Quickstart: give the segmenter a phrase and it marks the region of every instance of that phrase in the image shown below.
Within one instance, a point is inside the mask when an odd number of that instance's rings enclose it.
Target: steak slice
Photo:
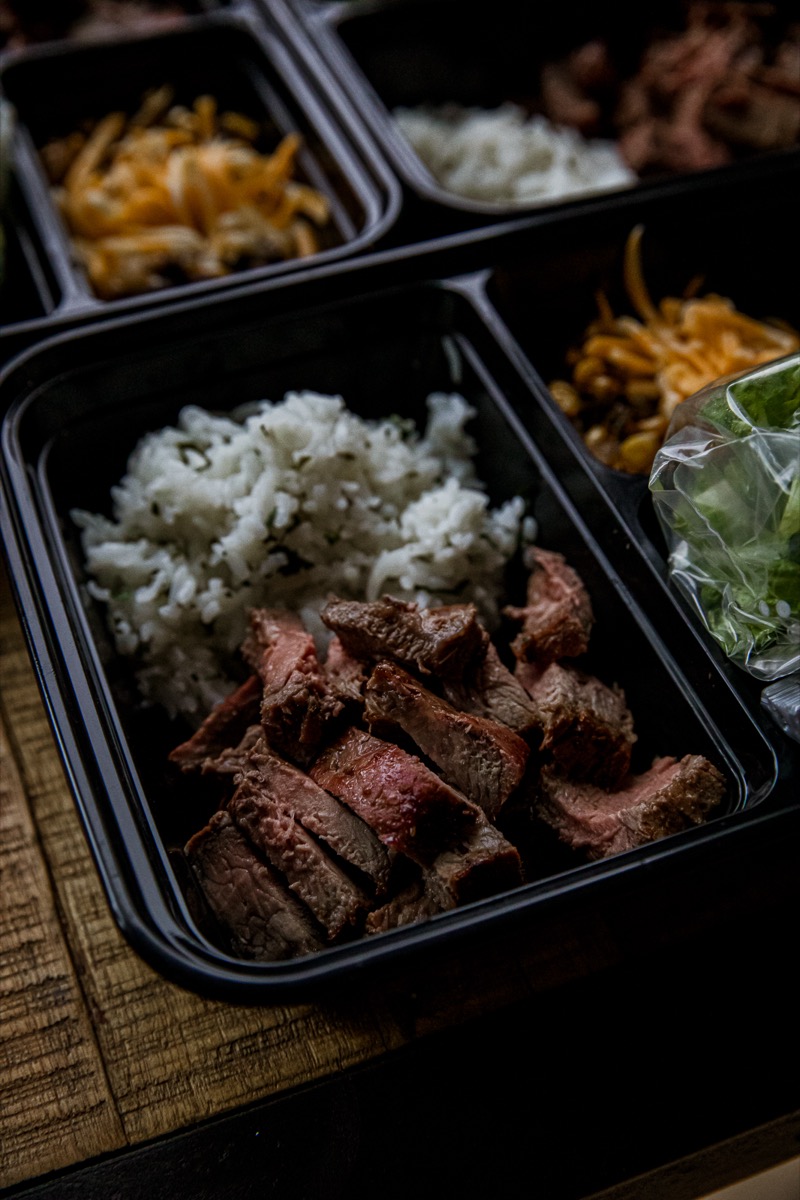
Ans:
[[[485,652],[461,676],[441,681],[442,690],[447,700],[457,709],[501,723],[523,737],[528,736],[537,726],[536,712],[530,698],[521,683],[502,661],[494,644],[486,633],[485,638]]]
[[[525,607],[508,606],[503,611],[510,619],[523,623],[511,647],[516,658],[545,665],[563,657],[577,657],[586,651],[594,619],[590,599],[581,579],[561,554],[536,547],[528,547],[525,553],[525,564],[530,571],[527,588],[527,598]]]
[[[259,723],[248,727],[241,740],[238,744],[222,751],[215,758],[207,758],[202,762],[201,771],[203,775],[215,775],[221,779],[228,778],[233,778],[242,771],[249,755],[256,743],[263,738],[263,731]]]
[[[624,692],[616,686],[609,687],[595,677],[553,662],[542,671],[533,664],[519,662],[516,674],[535,704],[542,734],[541,751],[548,751],[563,774],[576,781],[589,780],[601,788],[611,789],[618,787],[629,773],[632,747],[636,739],[632,716],[626,704]]]
[[[256,750],[239,776],[236,789],[227,806],[230,816],[252,843],[286,879],[290,890],[302,899],[325,930],[330,941],[336,940],[346,931],[359,925],[370,905],[369,897],[295,816],[295,806],[291,799],[284,803],[280,797],[280,782],[276,795],[274,773],[270,780],[271,767]]]
[[[439,777],[415,756],[362,730],[352,727],[326,748],[309,770],[312,779],[341,800],[369,824],[384,844],[423,864],[430,862],[444,847],[452,845],[467,834],[481,814],[480,809]]]
[[[411,738],[422,753],[440,769],[445,779],[478,805],[492,820],[498,815],[508,797],[519,785],[524,774],[529,754],[529,745],[510,729],[486,718],[461,712],[426,688],[400,666],[383,660],[374,668],[366,689],[365,719],[373,731],[384,733],[400,728]]]
[[[246,789],[238,788],[229,805],[232,815],[244,827],[255,844],[261,845],[262,840],[255,830],[261,813],[286,812],[308,832],[318,839],[344,863],[358,872],[376,895],[386,893],[391,867],[390,855],[371,828],[359,816],[314,782],[306,773],[275,754],[261,735],[249,749],[240,781],[249,783]]]
[[[621,788],[611,793],[588,783],[568,781],[550,766],[541,772],[537,812],[572,848],[584,851],[590,859],[598,859],[630,849],[703,822],[720,804],[725,792],[725,781],[721,773],[703,756],[689,755],[680,760],[670,757],[657,758],[643,775],[629,777]]]
[[[448,849],[435,858],[429,868],[421,867],[419,874],[383,905],[369,914],[366,923],[366,933],[375,933],[419,921],[469,902],[476,901],[520,885],[523,881],[521,860],[518,851],[486,819],[480,819],[472,832],[460,846]]]
[[[329,694],[323,672],[318,661],[313,637],[305,629],[299,617],[295,613],[261,608],[249,612],[250,632],[242,648],[245,659],[262,681],[263,691],[260,713],[261,723],[269,744],[288,759],[304,765],[313,757],[321,740],[326,722],[336,713],[336,706]]]
[[[443,889],[436,889],[432,892],[425,877],[420,874],[387,902],[368,914],[364,932],[371,935],[425,920],[447,909],[456,907],[453,899],[443,905]]]
[[[436,884],[436,892],[441,894],[443,906],[451,899],[457,906],[479,900],[523,884],[522,864],[518,850],[486,819],[479,821],[471,833],[460,845],[443,851],[433,862],[430,873]]]
[[[292,895],[278,875],[261,860],[225,811],[213,815],[207,826],[192,837],[185,848],[186,858],[212,913],[229,936],[232,951],[242,957],[262,961],[284,960],[316,951],[324,946],[324,938],[307,909]]]
[[[483,633],[474,605],[452,605],[429,609],[385,595],[374,603],[331,599],[321,611],[322,620],[339,637],[344,648],[356,658],[367,661],[389,658],[412,670],[444,677],[459,676],[470,662],[482,651]]]
[[[258,721],[263,687],[257,675],[251,675],[247,680],[215,706],[191,737],[170,751],[169,760],[185,771],[201,769],[206,760],[214,758],[238,743],[249,725]]]
[[[360,710],[364,702],[364,690],[368,676],[368,671],[362,661],[349,653],[344,647],[337,635],[330,640],[324,666],[324,672],[328,687],[332,696],[343,705],[355,706]]]

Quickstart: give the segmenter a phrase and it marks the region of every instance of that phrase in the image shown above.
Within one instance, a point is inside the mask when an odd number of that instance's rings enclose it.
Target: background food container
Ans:
[[[700,295],[715,294],[731,299],[739,312],[755,319],[787,324],[800,331],[800,308],[793,282],[800,267],[797,241],[792,232],[800,179],[796,171],[775,179],[763,172],[733,189],[722,178],[689,180],[668,194],[628,195],[596,208],[590,219],[531,223],[529,227],[495,235],[488,256],[493,264],[484,275],[487,320],[585,468],[575,473],[562,466],[562,477],[584,513],[593,493],[604,493],[627,528],[634,552],[645,556],[661,579],[667,579],[667,550],[648,488],[649,471],[632,475],[606,466],[587,448],[573,422],[558,408],[548,388],[553,380],[569,378],[568,351],[582,342],[585,328],[597,315],[596,291],[603,291],[617,316],[635,312],[622,279],[625,242],[634,226],[642,225],[641,253],[643,278],[656,305],[664,296],[681,297],[692,284]],[[709,653],[722,657],[708,638]]]
[[[651,612],[643,576],[641,598],[612,564],[625,535],[609,506],[592,531],[568,498],[548,460],[566,461],[567,444],[537,445],[515,411],[528,387],[475,308],[477,280],[408,282],[378,263],[355,272],[319,272],[272,289],[262,287],[120,320],[51,341],[18,359],[0,381],[2,409],[2,531],[27,635],[80,812],[116,919],[137,950],[164,973],[188,986],[231,999],[267,1002],[352,982],[371,969],[395,970],[410,957],[467,945],[478,955],[481,940],[516,928],[525,937],[538,914],[566,899],[588,905],[622,882],[636,895],[636,880],[678,879],[683,868],[703,861],[726,836],[747,836],[753,827],[796,804],[771,743],[698,642],[684,655],[686,633],[663,597]],[[635,762],[648,764],[654,753],[703,753],[722,769],[729,787],[724,809],[706,824],[594,865],[548,857],[525,886],[417,924],[282,963],[257,964],[234,959],[205,935],[194,920],[170,853],[201,825],[192,796],[178,795],[166,779],[166,754],[186,730],[138,704],[129,663],[114,652],[100,612],[87,596],[78,533],[68,515],[74,507],[107,512],[110,488],[122,475],[128,454],[141,434],[172,422],[186,401],[219,411],[302,387],[343,395],[350,409],[373,418],[398,413],[419,421],[428,392],[458,389],[478,411],[472,431],[480,448],[477,469],[495,503],[520,493],[539,523],[539,544],[561,550],[582,575],[592,596],[598,622],[592,638],[591,670],[624,688],[639,732]],[[555,438],[549,414],[541,409],[546,442]],[[523,401],[538,407],[541,400],[531,392]]]
[[[535,14],[528,5],[506,0],[491,7],[454,0],[366,0],[359,2],[324,3],[319,0],[290,0],[341,84],[359,108],[391,165],[404,182],[408,202],[404,210],[410,236],[432,236],[506,219],[520,212],[560,203],[574,208],[583,199],[551,200],[515,207],[462,197],[440,185],[400,131],[392,111],[399,106],[455,104],[489,109],[511,101],[529,112],[541,112],[546,105],[539,87],[543,65],[561,62],[572,50],[603,38],[621,78],[633,72],[654,32],[685,28],[685,5],[670,2],[647,6],[623,4],[610,8],[586,3],[570,3]],[[765,145],[746,144],[742,131],[726,143],[733,149],[730,163],[720,165],[687,144],[679,169],[655,166],[641,169],[637,189],[656,187],[687,171],[721,172],[734,182],[767,157],[797,157],[798,144],[773,148],[765,131],[761,136]],[[614,138],[619,130],[611,118],[619,84],[598,85],[602,116],[592,137]],[[779,6],[767,27],[769,33],[788,27],[791,6]],[[710,69],[708,64],[694,67],[693,83]]]
[[[4,5],[3,18],[0,24],[0,51],[13,51],[27,46],[62,40],[85,41],[113,38],[121,32],[144,32],[177,26],[190,16],[236,6],[238,0],[146,0],[142,3],[128,4],[126,0],[114,0],[102,5],[93,5],[90,0],[69,0],[65,4],[29,3],[12,0]]]
[[[399,199],[398,185],[349,113],[340,116],[330,95],[324,104],[268,14],[258,14],[249,4],[239,3],[212,13],[187,18],[177,28],[141,36],[122,36],[91,43],[50,43],[5,55],[0,61],[0,88],[17,112],[14,164],[19,196],[11,216],[25,242],[24,259],[11,267],[24,282],[18,293],[12,284],[5,289],[0,354],[4,359],[21,346],[46,333],[165,302],[185,294],[212,294],[251,279],[271,278],[305,269],[312,259],[317,263],[334,262],[372,247],[395,221]],[[257,120],[265,130],[263,151],[271,150],[284,134],[297,131],[302,139],[295,176],[328,196],[332,215],[320,235],[320,250],[308,258],[292,258],[205,280],[185,282],[119,298],[99,299],[72,253],[68,231],[55,206],[38,151],[47,141],[67,135],[88,119],[96,120],[117,109],[133,114],[138,108],[145,92],[167,83],[175,88],[175,102],[191,105],[198,95],[212,94],[221,110],[234,110]]]

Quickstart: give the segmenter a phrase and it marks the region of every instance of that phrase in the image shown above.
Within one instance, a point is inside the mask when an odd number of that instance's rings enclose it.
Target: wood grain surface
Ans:
[[[73,960],[58,920],[47,867],[26,802],[4,724],[0,719],[0,1059],[0,1184],[7,1184],[32,1173],[53,1170],[122,1145],[124,1137]]]

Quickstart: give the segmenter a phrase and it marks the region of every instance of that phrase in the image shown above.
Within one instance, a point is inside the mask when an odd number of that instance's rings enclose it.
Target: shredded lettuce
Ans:
[[[701,414],[738,437],[759,429],[774,429],[788,431],[800,427],[800,363],[796,356],[790,360],[783,359],[729,384],[726,388],[718,390],[700,410]]]

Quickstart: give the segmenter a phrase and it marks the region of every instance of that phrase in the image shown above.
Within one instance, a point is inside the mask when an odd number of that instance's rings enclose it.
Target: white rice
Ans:
[[[624,162],[613,140],[587,139],[573,128],[556,126],[541,114],[528,117],[522,108],[510,103],[488,110],[450,105],[395,109],[393,116],[417,155],[443,188],[466,199],[509,206],[518,206],[631,186],[638,178]]]
[[[139,687],[145,700],[198,722],[231,688],[229,669],[246,632],[248,608],[263,605],[296,609],[323,644],[324,629],[317,613],[329,594],[373,600],[385,592],[426,605],[472,600],[490,629],[496,623],[503,568],[525,532],[531,538],[518,497],[493,510],[473,471],[474,444],[463,428],[473,412],[460,395],[437,393],[428,397],[429,421],[422,437],[408,420],[367,421],[346,410],[342,398],[301,391],[221,417],[190,405],[181,412],[177,425],[144,437],[131,456],[124,479],[112,490],[113,519],[76,510],[71,516],[81,528],[91,595],[104,602],[119,653],[136,657]]]

